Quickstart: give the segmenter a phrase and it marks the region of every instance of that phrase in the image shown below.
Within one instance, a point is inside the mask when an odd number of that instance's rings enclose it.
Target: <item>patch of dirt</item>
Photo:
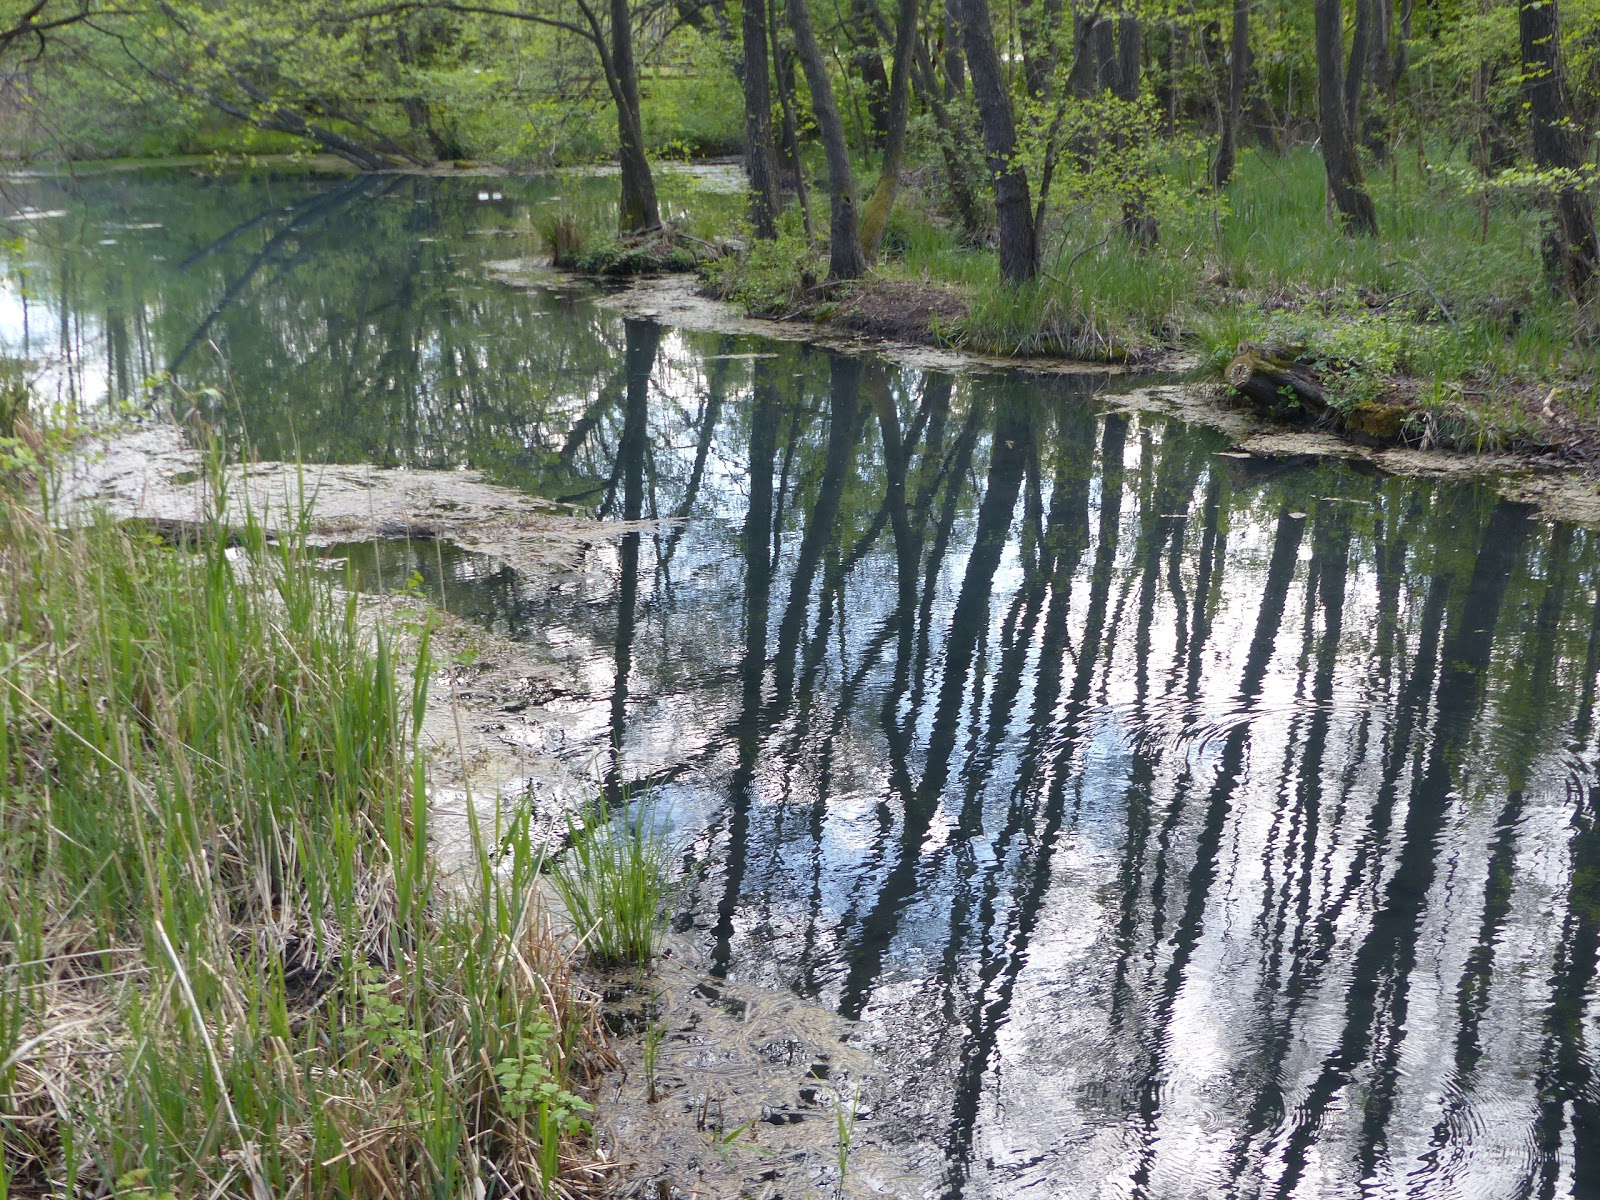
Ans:
[[[952,329],[969,314],[970,306],[968,298],[956,289],[938,284],[870,277],[843,290],[829,323],[852,332],[900,343],[938,345],[934,329]]]

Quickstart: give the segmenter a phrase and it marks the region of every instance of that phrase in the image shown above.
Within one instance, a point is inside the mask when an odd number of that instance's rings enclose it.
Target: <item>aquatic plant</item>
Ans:
[[[655,956],[663,925],[662,905],[667,889],[667,847],[662,834],[652,825],[645,800],[631,806],[625,799],[618,809],[598,800],[577,817],[567,818],[571,847],[555,862],[553,881],[578,935],[580,950],[597,966],[643,965]]]

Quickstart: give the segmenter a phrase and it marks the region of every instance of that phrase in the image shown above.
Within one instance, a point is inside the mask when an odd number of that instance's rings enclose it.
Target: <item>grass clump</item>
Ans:
[[[568,823],[571,846],[556,864],[553,879],[589,960],[597,966],[645,965],[655,956],[663,927],[662,906],[667,886],[667,848],[664,838],[650,823],[645,803],[631,807],[625,802],[616,813],[602,800]]]
[[[207,535],[178,550],[101,514],[66,527],[14,490],[0,496],[0,1088],[0,1194],[413,1196],[546,1195],[599,1178],[585,1160],[583,1083],[601,1060],[594,1013],[539,913],[537,870],[522,829],[485,831],[469,887],[445,889],[429,852],[427,791],[417,739],[430,671],[427,628],[413,629],[414,668],[400,670],[394,633],[311,563],[302,523],[270,542],[255,518],[227,537],[219,511],[206,518]]]

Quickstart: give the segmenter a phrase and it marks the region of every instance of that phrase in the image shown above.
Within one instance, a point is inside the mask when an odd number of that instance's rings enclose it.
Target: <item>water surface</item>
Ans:
[[[907,1145],[931,1196],[1600,1197],[1600,996],[1600,799],[1595,790],[1600,548],[1591,532],[1544,523],[1477,484],[1377,477],[1338,463],[1266,464],[1231,455],[1219,434],[1106,408],[1092,380],[929,372],[762,339],[684,333],[613,315],[572,290],[522,290],[495,280],[484,264],[526,251],[539,206],[574,202],[575,183],[505,182],[498,203],[465,180],[204,179],[124,174],[43,185],[17,202],[68,215],[29,223],[0,329],[75,404],[137,395],[140,380],[168,370],[185,395],[263,455],[479,468],[501,481],[590,507],[600,518],[683,518],[654,535],[630,535],[556,590],[458,550],[383,550],[389,579],[417,570],[455,612],[564,655],[573,675],[556,708],[611,787],[651,787],[677,835],[685,881],[676,920],[723,974],[801,993],[862,1022],[861,1040],[889,1069],[872,1118]]]

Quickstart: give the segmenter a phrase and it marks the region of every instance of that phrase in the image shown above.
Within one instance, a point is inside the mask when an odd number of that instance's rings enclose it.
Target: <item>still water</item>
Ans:
[[[531,252],[539,216],[558,204],[605,203],[604,183],[516,181],[438,180],[217,179],[144,173],[10,184],[9,202],[37,213],[11,263],[0,334],[65,401],[130,398],[159,373],[263,456],[479,468],[503,482],[590,507],[600,518],[671,517],[556,590],[462,552],[427,553],[415,565],[458,613],[563,654],[573,679],[555,705],[591,714],[565,752],[598,761],[613,786],[649,787],[675,830],[684,878],[676,920],[721,973],[800,993],[852,1018],[894,1082],[876,1101],[934,1195],[981,1197],[1600,1197],[1600,793],[1596,789],[1600,544],[1591,532],[1542,522],[1476,484],[1377,477],[1334,463],[1265,464],[1229,455],[1218,434],[1106,407],[1092,380],[933,372],[759,339],[688,333],[615,316],[578,291],[515,288],[487,265]]]

